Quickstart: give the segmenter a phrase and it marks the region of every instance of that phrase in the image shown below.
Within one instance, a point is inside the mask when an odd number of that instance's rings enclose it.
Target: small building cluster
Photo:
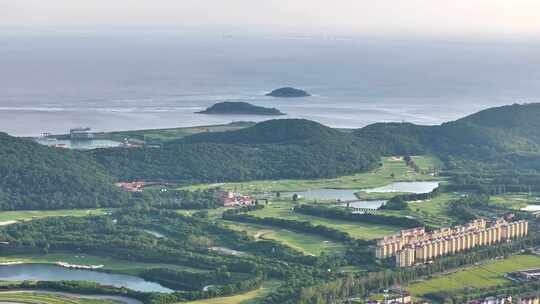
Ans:
[[[252,197],[229,191],[217,191],[216,194],[217,198],[220,199],[225,207],[233,207],[240,206],[253,205],[255,201]]]
[[[138,181],[136,182],[121,182],[115,183],[116,186],[123,189],[128,191],[129,192],[142,192],[144,188],[147,184],[144,182]]]
[[[540,268],[536,268],[538,269],[533,269],[525,270],[517,272],[510,274],[510,277],[517,280],[524,281],[539,281],[540,279]]]
[[[528,222],[523,220],[510,222],[501,218],[489,223],[483,219],[479,219],[462,226],[445,228],[431,232],[426,232],[424,228],[418,228],[403,230],[397,234],[385,237],[377,242],[376,251],[376,257],[380,259],[395,257],[397,267],[409,267],[418,264],[427,263],[441,256],[450,255],[469,250],[478,246],[486,246],[495,244],[526,236],[528,233]]]
[[[520,297],[518,301],[514,302],[512,296],[508,296],[488,297],[488,298],[469,301],[468,304],[510,304],[514,303],[525,304],[540,304],[540,296],[536,295],[530,295],[528,296],[524,296]]]
[[[489,297],[484,299],[480,299],[467,302],[469,303],[467,304],[512,304],[512,297],[510,296],[501,296],[497,297]]]
[[[403,292],[403,293],[387,297],[384,301],[369,301],[366,303],[371,304],[409,304],[413,303],[411,295],[407,292]]]

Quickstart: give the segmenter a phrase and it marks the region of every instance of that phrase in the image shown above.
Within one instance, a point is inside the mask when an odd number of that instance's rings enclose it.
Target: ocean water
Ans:
[[[540,101],[540,42],[530,41],[457,41],[410,39],[399,40],[359,37],[338,40],[313,37],[296,38],[281,36],[224,36],[220,34],[188,35],[172,32],[162,33],[152,32],[22,33],[0,32],[0,131],[19,136],[35,136],[43,132],[62,133],[73,127],[90,127],[97,131],[124,130],[216,124],[234,121],[262,121],[270,117],[236,115],[226,116],[200,115],[195,112],[221,101],[244,101],[263,106],[276,107],[290,116],[311,119],[333,127],[357,128],[379,121],[404,121],[422,124],[436,124],[455,119],[490,106],[524,102]],[[265,93],[280,86],[293,86],[307,90],[315,96],[307,98],[283,99],[264,97]]]

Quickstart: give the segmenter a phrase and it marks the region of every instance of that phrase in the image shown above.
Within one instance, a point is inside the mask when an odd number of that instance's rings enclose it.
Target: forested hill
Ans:
[[[252,127],[234,131],[223,132],[203,133],[187,137],[178,141],[185,143],[216,143],[239,144],[305,144],[322,143],[336,141],[348,141],[353,140],[350,136],[337,130],[327,127],[316,122],[303,119],[282,119],[278,120],[271,120],[259,123]]]
[[[97,150],[92,152],[96,159],[108,169],[110,174],[121,179],[158,179],[207,182],[236,181],[262,179],[335,177],[367,170],[378,163],[379,155],[355,137],[307,120],[291,119],[293,120],[276,120],[260,123],[252,127],[236,131],[195,135],[167,144],[162,149],[117,149]]]
[[[29,209],[52,209],[76,207],[80,208],[109,206],[122,204],[125,200],[125,194],[114,188],[113,179],[106,174],[101,167],[87,155],[72,151],[49,148],[38,144],[30,140],[16,138],[0,132],[0,210]]]
[[[115,180],[164,180],[190,182],[214,182],[271,179],[286,179],[327,178],[356,173],[370,169],[377,165],[381,155],[406,155],[432,153],[440,157],[452,169],[468,176],[461,179],[463,184],[470,182],[471,177],[497,183],[527,185],[540,184],[540,103],[492,108],[440,126],[421,126],[405,123],[377,123],[349,133],[339,131],[308,120],[296,119],[273,120],[235,131],[199,134],[165,144],[162,148],[127,149],[123,148],[103,149],[81,152],[49,148],[30,141],[13,137],[0,133],[0,209],[44,209],[116,206],[128,203],[128,195],[112,186]]]
[[[496,162],[498,166],[526,166],[532,169],[540,169],[540,137],[540,104],[528,104],[520,105],[519,104],[488,109],[455,121],[446,123],[439,126],[420,126],[406,123],[374,124],[358,130],[353,133],[358,137],[367,140],[385,154],[407,154],[432,153],[436,154],[443,158],[456,158],[488,162]]]

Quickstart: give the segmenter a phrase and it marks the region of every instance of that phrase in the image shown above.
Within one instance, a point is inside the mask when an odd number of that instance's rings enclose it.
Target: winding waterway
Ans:
[[[65,280],[78,281],[89,281],[98,283],[102,285],[106,285],[118,287],[124,287],[133,290],[143,292],[155,292],[170,293],[174,291],[156,283],[147,281],[138,277],[127,275],[106,273],[97,271],[73,269],[69,269],[54,265],[32,264],[17,264],[19,265],[0,266],[0,281],[23,281],[27,280],[46,281],[61,281]]]

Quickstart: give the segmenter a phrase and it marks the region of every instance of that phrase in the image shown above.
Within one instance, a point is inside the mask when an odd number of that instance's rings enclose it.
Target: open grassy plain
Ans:
[[[296,213],[291,209],[295,206],[291,201],[283,200],[278,201],[272,201],[266,208],[249,213],[252,215],[260,217],[270,217],[302,221],[308,221],[315,225],[321,225],[337,229],[349,233],[352,237],[360,239],[375,239],[399,231],[400,227],[381,224],[373,224],[323,218]]]
[[[518,210],[526,207],[530,204],[540,205],[540,194],[536,193],[528,194],[530,193],[513,193],[509,194],[495,195],[490,197],[490,203],[502,207],[509,208]]]
[[[489,287],[507,284],[511,282],[503,276],[507,273],[532,268],[540,267],[540,256],[528,255],[515,255],[503,260],[499,260],[488,262],[487,264],[466,268],[453,273],[440,276],[410,285],[407,290],[417,297],[422,297],[428,293],[444,291],[458,291],[470,287],[480,288],[485,287]]]
[[[121,302],[109,300],[85,299],[73,297],[69,297],[46,294],[34,293],[23,292],[17,293],[4,293],[0,292],[0,303],[13,303],[36,304],[117,304]]]
[[[246,223],[240,223],[225,221],[224,222],[226,226],[232,229],[240,231],[244,231],[249,235],[257,239],[274,240],[280,243],[288,246],[307,255],[319,255],[323,253],[330,254],[342,253],[345,249],[344,245],[326,238],[311,234],[294,232],[289,230],[269,226]]]
[[[133,141],[133,140],[142,142],[147,141],[164,142],[181,138],[199,133],[214,132],[220,132],[237,130],[248,127],[253,126],[255,123],[247,122],[233,122],[233,123],[222,125],[201,126],[173,128],[159,129],[139,130],[131,131],[122,131],[106,133],[101,133],[96,135],[98,138],[114,140],[115,141],[123,141],[126,137]]]
[[[369,172],[361,173],[350,176],[345,176],[332,179],[296,180],[255,181],[236,183],[204,184],[189,186],[181,189],[194,190],[199,190],[219,187],[223,189],[248,193],[280,192],[291,191],[305,191],[305,190],[326,188],[335,189],[363,189],[384,186],[394,182],[415,181],[427,181],[440,180],[440,178],[416,172],[405,164],[403,160],[391,157],[384,157],[381,162],[381,166]],[[423,160],[425,156],[418,156],[418,160]],[[425,160],[426,163],[431,163],[431,160]],[[427,156],[425,157],[430,159],[433,157]]]
[[[228,297],[220,297],[211,299],[194,301],[190,302],[183,302],[189,304],[253,304],[257,303],[257,300],[261,299],[268,294],[279,287],[280,283],[279,281],[268,281],[263,283],[262,287],[256,290],[252,291],[246,293]]]
[[[436,157],[431,155],[423,155],[421,156],[412,156],[412,159],[420,169],[421,171],[426,172],[438,172],[443,166],[443,162]]]
[[[452,218],[448,214],[448,203],[459,198],[461,194],[455,193],[443,193],[433,198],[423,201],[413,202],[409,202],[410,211],[410,215],[423,219],[427,223],[432,225],[436,227],[444,227],[448,226],[452,224]]]

